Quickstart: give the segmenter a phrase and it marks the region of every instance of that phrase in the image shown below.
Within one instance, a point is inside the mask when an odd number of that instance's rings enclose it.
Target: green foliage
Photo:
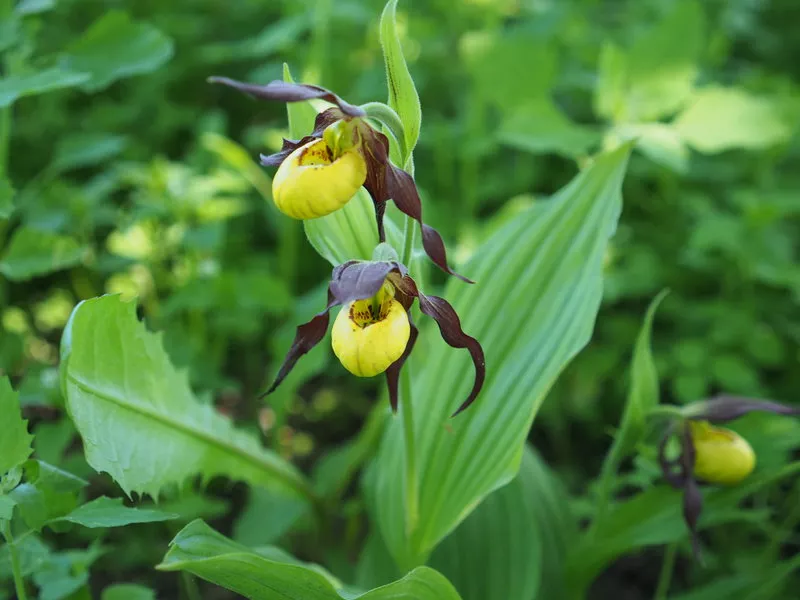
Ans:
[[[2,436],[0,436],[0,477],[24,462],[33,451],[31,445],[33,438],[28,431],[27,421],[23,420],[20,413],[18,394],[12,389],[7,377],[1,377],[0,382],[0,416],[2,416]]]
[[[95,470],[108,472],[126,493],[137,492],[157,496],[169,485],[180,485],[191,475],[200,474],[207,479],[218,474],[245,480],[251,484],[278,488],[293,493],[307,493],[305,480],[293,467],[260,445],[254,437],[235,429],[229,421],[195,398],[188,385],[186,375],[173,367],[164,351],[159,336],[146,331],[136,318],[134,304],[123,302],[115,295],[82,302],[75,310],[66,329],[62,344],[61,380],[68,411],[85,443],[87,461]],[[125,463],[120,463],[114,456],[127,456]],[[146,378],[134,377],[134,373],[148,373]]]
[[[341,598],[368,600],[397,599],[420,600],[456,600],[460,597],[446,579],[431,569],[423,567],[414,570],[401,580],[363,594],[346,592],[335,578],[312,565],[303,564],[278,550],[268,548],[258,554],[227,539],[200,521],[194,521],[182,530],[171,543],[171,548],[158,568],[167,571],[184,570],[225,587],[253,600],[269,600],[282,598],[302,600],[335,600]]]
[[[794,551],[800,423],[793,419],[753,414],[730,425],[755,448],[758,468],[742,485],[726,490],[703,485],[702,564],[692,561],[678,493],[662,484],[655,453],[671,407],[721,393],[794,401],[799,387],[797,305],[800,294],[798,135],[800,91],[793,1],[420,2],[375,0],[246,3],[117,1],[112,10],[90,1],[14,0],[0,6],[0,598],[215,598],[214,584],[268,586],[306,582],[326,597],[453,597],[522,600],[593,597],[793,599],[800,581]],[[441,232],[455,270],[478,280],[474,286],[447,280],[428,263],[416,233],[409,267],[421,290],[448,298],[486,350],[488,383],[474,406],[453,420],[448,416],[473,380],[466,353],[443,345],[429,318],[411,313],[422,332],[410,361],[420,511],[410,520],[401,424],[384,403],[384,381],[352,379],[333,358],[328,339],[303,358],[276,393],[262,399],[299,325],[322,309],[330,266],[373,256],[377,238],[373,203],[363,189],[339,212],[300,225],[274,209],[270,176],[257,158],[310,133],[325,102],[265,103],[206,84],[212,74],[261,83],[282,78],[326,86],[366,111],[391,139],[390,158],[415,174],[426,222]],[[388,202],[386,258],[404,248],[403,216]],[[626,143],[634,148],[624,179],[624,210],[617,216]],[[183,526],[160,571],[152,569]],[[663,288],[672,290],[653,317]],[[208,520],[234,543],[197,521]]]
[[[384,500],[378,506],[378,522],[393,556],[402,564],[423,561],[442,538],[452,531],[487,494],[510,480],[518,469],[527,432],[547,390],[568,361],[588,341],[600,301],[602,258],[620,212],[620,187],[628,155],[628,147],[600,156],[552,200],[534,206],[489,238],[465,266],[465,272],[486,285],[467,286],[460,282],[449,285],[445,294],[459,312],[465,328],[481,340],[490,370],[479,402],[447,425],[453,430],[442,436],[442,427],[471,386],[471,365],[465,356],[454,356],[452,349],[440,343],[427,353],[424,370],[417,363],[413,397],[415,403],[424,408],[426,418],[417,420],[416,429],[421,478],[420,519],[408,528],[402,502],[403,435],[396,419],[389,428],[380,452],[377,491]]]

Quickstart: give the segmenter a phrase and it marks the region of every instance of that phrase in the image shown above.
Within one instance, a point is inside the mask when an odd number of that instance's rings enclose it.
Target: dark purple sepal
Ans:
[[[455,348],[466,348],[471,355],[475,371],[475,377],[472,389],[467,398],[451,416],[456,416],[472,404],[477,397],[483,385],[485,378],[485,358],[483,350],[479,342],[474,338],[468,335],[462,330],[459,317],[451,305],[445,299],[435,296],[429,296],[419,293],[418,298],[421,312],[435,320],[439,327],[442,337],[446,343]]]
[[[684,423],[681,432],[681,440],[682,452],[680,460],[682,468],[683,488],[683,516],[689,530],[692,548],[695,559],[702,562],[697,524],[702,511],[703,499],[697,482],[694,477],[694,466],[696,458],[695,448],[691,435],[691,431],[688,423]]]
[[[732,396],[718,396],[711,399],[686,406],[683,411],[686,417],[693,420],[705,420],[719,424],[728,422],[739,418],[751,412],[769,412],[780,415],[800,415],[800,407],[787,405],[772,401]]]
[[[260,155],[260,161],[263,166],[278,166],[296,149],[316,139],[322,138],[324,132],[327,127],[339,120],[343,119],[343,113],[337,108],[333,107],[318,114],[315,120],[315,127],[312,133],[299,140],[289,140],[284,138],[281,150],[277,153],[270,155]]]
[[[403,366],[414,347],[418,336],[418,329],[412,321],[410,312],[408,312],[408,316],[410,328],[410,335],[405,350],[399,359],[390,365],[386,372],[387,384],[390,404],[393,412],[397,412],[399,397],[398,387],[400,373]]]
[[[350,117],[361,117],[365,116],[364,110],[348,103],[332,92],[324,88],[314,85],[293,83],[276,80],[270,82],[266,85],[258,85],[241,82],[229,78],[216,76],[208,78],[207,82],[225,85],[252,96],[256,98],[282,102],[296,102],[317,99],[322,99],[335,105],[346,115]]]

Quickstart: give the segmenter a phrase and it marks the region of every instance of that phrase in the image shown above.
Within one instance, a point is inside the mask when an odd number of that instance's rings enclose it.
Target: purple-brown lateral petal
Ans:
[[[421,227],[423,247],[430,258],[440,269],[468,283],[474,283],[473,281],[455,272],[448,266],[445,245],[439,233],[431,227],[424,224],[422,220],[422,210],[421,201],[413,177],[408,173],[396,167],[388,162],[385,176],[386,193],[394,202],[400,211],[417,221]]]
[[[295,150],[300,147],[317,138],[314,136],[306,136],[297,141],[289,140],[284,138],[281,150],[275,154],[269,155],[260,154],[260,162],[262,166],[278,166]]]
[[[683,499],[683,516],[689,530],[693,552],[696,560],[702,561],[698,536],[697,525],[702,509],[703,501],[699,486],[694,477],[694,466],[696,458],[695,448],[688,423],[684,423],[681,433],[681,440],[682,452],[680,460],[681,462],[684,494]]]
[[[701,402],[687,410],[687,417],[694,420],[705,420],[715,423],[725,423],[736,419],[751,412],[769,412],[780,415],[800,415],[800,407],[786,405],[773,401],[731,396],[719,396],[709,400]]]
[[[275,390],[290,372],[300,357],[312,349],[325,337],[329,324],[330,317],[329,313],[330,309],[339,304],[329,290],[328,297],[328,304],[324,310],[306,323],[297,327],[296,335],[280,369],[274,381],[270,387],[261,397],[268,395]]]
[[[279,80],[275,80],[263,86],[241,82],[224,77],[210,77],[207,82],[222,84],[257,98],[283,102],[294,102],[321,99],[336,105],[343,113],[351,117],[363,117],[366,113],[360,108],[348,103],[327,89],[314,85],[291,83]]]
[[[451,347],[468,349],[473,361],[475,372],[475,378],[472,390],[467,398],[451,416],[455,416],[470,406],[480,392],[485,379],[485,358],[483,350],[479,342],[474,338],[464,333],[461,327],[460,320],[456,312],[450,304],[442,298],[435,296],[427,296],[418,292],[418,298],[421,312],[433,318],[438,324],[442,337]]]
[[[658,451],[658,459],[664,479],[675,489],[682,489],[684,485],[683,468],[680,458],[673,460],[668,459],[666,455],[666,449],[668,444],[674,433],[674,427],[670,427],[664,434],[659,444]]]
[[[408,312],[408,316],[410,328],[410,335],[405,349],[400,358],[391,365],[386,371],[387,382],[390,404],[393,412],[397,413],[399,395],[398,390],[398,385],[400,372],[405,362],[413,349],[418,336],[418,329],[412,321],[410,312]]]

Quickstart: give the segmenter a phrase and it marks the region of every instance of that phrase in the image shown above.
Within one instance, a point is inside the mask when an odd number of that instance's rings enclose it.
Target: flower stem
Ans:
[[[674,541],[668,545],[666,549],[656,590],[652,600],[666,600],[673,575],[678,546],[678,542]]]
[[[404,436],[405,464],[405,484],[406,534],[409,539],[416,528],[419,512],[419,502],[418,475],[416,455],[415,433],[411,392],[411,383],[410,366],[406,365],[401,371],[401,399],[400,406]]]
[[[5,521],[3,528],[3,534],[6,540],[11,561],[12,573],[18,600],[27,600],[27,597],[18,554],[14,541],[9,521]]]
[[[405,215],[404,228],[404,245],[401,257],[401,263],[410,268],[410,263],[412,255],[415,231],[414,230],[414,220]]]

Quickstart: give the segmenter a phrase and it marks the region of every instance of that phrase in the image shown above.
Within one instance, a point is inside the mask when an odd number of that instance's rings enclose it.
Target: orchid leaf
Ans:
[[[445,345],[428,325],[420,334],[420,343],[429,345],[424,364],[411,357],[413,380],[412,396],[418,418],[415,423],[420,484],[418,521],[407,523],[404,505],[404,441],[398,418],[388,426],[378,458],[377,495],[383,499],[377,506],[376,520],[395,560],[404,568],[424,562],[436,545],[460,523],[489,493],[510,481],[518,471],[528,430],[547,392],[563,368],[590,339],[602,294],[602,267],[608,240],[615,230],[621,207],[620,188],[631,146],[627,145],[601,155],[553,198],[533,206],[482,243],[461,270],[479,282],[472,286],[453,280],[443,293],[460,315],[464,330],[479,340],[485,349],[487,374],[485,386],[474,404],[453,420],[449,419],[472,384],[470,359]]]

